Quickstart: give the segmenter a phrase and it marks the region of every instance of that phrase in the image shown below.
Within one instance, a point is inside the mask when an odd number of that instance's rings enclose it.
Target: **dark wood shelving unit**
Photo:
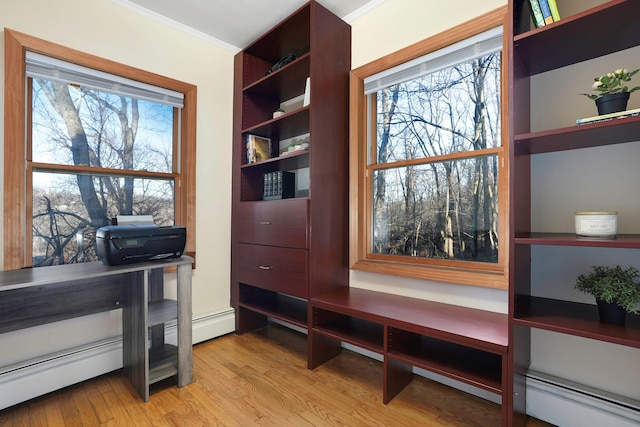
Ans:
[[[555,233],[532,229],[531,216],[545,208],[532,199],[533,187],[536,182],[532,177],[533,159],[535,155],[598,147],[608,147],[618,144],[640,141],[640,116],[628,117],[588,124],[536,131],[531,130],[531,111],[541,106],[532,105],[531,95],[536,88],[531,76],[547,72],[554,73],[563,67],[588,61],[640,45],[640,2],[631,0],[604,0],[597,6],[562,16],[560,21],[538,28],[533,27],[528,0],[509,0],[510,23],[508,36],[510,40],[509,65],[510,170],[510,269],[509,303],[511,359],[508,375],[514,397],[510,425],[523,425],[526,418],[526,376],[531,357],[531,329],[538,329],[638,348],[640,336],[638,316],[628,315],[627,326],[623,327],[599,323],[596,305],[544,297],[544,287],[532,282],[532,264],[540,254],[531,249],[537,245],[561,246],[567,248],[640,249],[640,235],[620,234],[614,239],[597,239],[577,237],[574,233]],[[592,34],[595,28],[601,29],[596,37]],[[580,2],[573,2],[573,7],[580,7]],[[557,94],[558,100],[562,100],[564,94]]]
[[[236,310],[236,333],[244,333],[266,325],[271,317],[303,329],[308,329],[308,298],[317,294],[348,286],[348,104],[349,74],[351,67],[351,27],[315,1],[311,0],[236,55],[234,61],[234,102],[232,188],[231,304]],[[296,175],[295,198],[277,200],[263,200],[264,174],[283,170]],[[271,158],[257,163],[247,163],[245,142],[247,133],[271,139]],[[309,149],[283,155],[279,154],[290,138],[309,138]],[[272,66],[288,55],[296,56],[291,62],[269,73]],[[310,104],[302,103],[307,85],[310,78]],[[286,110],[283,115],[273,118],[273,113],[279,108]],[[299,183],[306,182],[308,174],[308,189]]]

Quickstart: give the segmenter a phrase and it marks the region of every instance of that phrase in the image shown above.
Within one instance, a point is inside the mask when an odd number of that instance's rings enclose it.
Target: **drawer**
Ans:
[[[302,249],[295,249],[248,244],[236,244],[233,262],[237,281],[243,283],[272,291],[307,299],[307,251]]]
[[[309,200],[305,198],[270,201],[244,202],[239,204],[239,208],[233,214],[238,216],[235,221],[234,238],[236,242],[307,249],[308,225],[308,210]]]

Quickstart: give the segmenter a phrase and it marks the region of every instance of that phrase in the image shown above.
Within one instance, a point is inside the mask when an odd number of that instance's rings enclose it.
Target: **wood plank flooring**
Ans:
[[[387,405],[382,404],[382,363],[343,349],[341,355],[313,371],[306,369],[306,336],[278,325],[271,325],[258,331],[239,336],[231,334],[194,346],[194,384],[179,389],[169,380],[152,388],[150,402],[144,403],[119,370],[0,411],[0,426],[56,427],[79,426],[242,426],[304,427],[309,426],[460,426],[491,427],[500,426],[500,406],[421,377],[416,376],[409,386]],[[541,427],[549,425],[531,418],[527,427]]]

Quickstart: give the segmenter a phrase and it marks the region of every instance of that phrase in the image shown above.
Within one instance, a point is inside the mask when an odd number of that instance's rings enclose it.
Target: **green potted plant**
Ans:
[[[620,68],[616,70],[594,79],[594,83],[592,87],[596,92],[596,94],[582,94],[595,101],[598,110],[598,114],[601,115],[626,110],[626,108],[630,93],[640,89],[640,85],[630,89],[626,84],[640,69],[630,71],[624,68]]]
[[[607,266],[593,266],[591,272],[587,274],[580,274],[576,280],[575,288],[581,291],[592,295],[596,298],[601,322],[624,325],[627,312],[638,314],[637,304],[640,303],[640,273],[635,267]],[[614,310],[613,314],[608,310]]]

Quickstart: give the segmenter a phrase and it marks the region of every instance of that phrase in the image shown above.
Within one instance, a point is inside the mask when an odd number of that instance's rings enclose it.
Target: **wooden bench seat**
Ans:
[[[313,369],[340,354],[342,341],[384,355],[383,400],[385,404],[392,400],[413,378],[413,367],[421,368],[474,386],[501,395],[503,407],[503,420],[507,419],[505,412],[505,399],[510,399],[507,377],[508,349],[508,316],[504,314],[355,288],[344,288],[336,291],[311,298],[309,302],[311,309],[311,327],[309,331],[309,368]]]

